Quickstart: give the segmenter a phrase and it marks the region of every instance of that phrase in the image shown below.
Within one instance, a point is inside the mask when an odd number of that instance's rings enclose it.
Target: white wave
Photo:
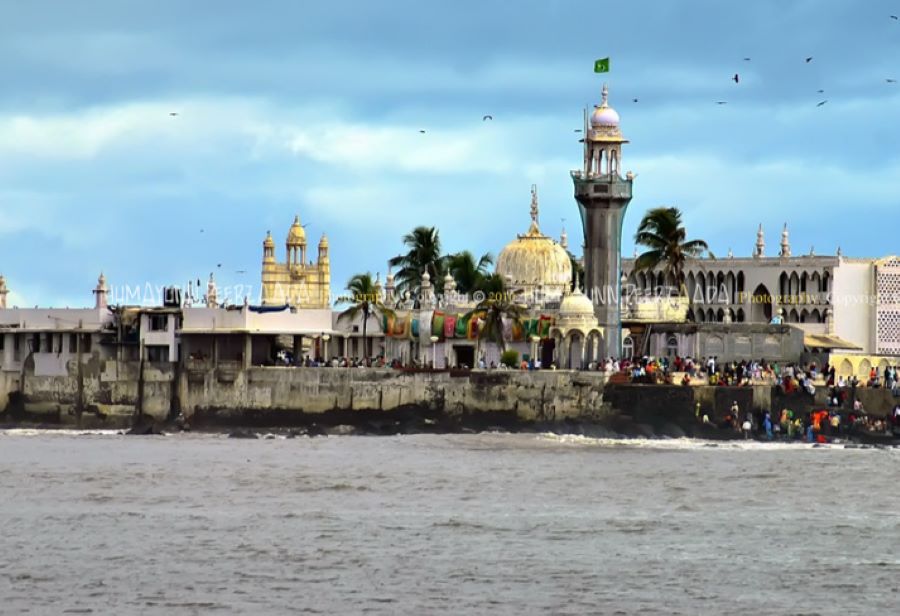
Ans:
[[[10,428],[0,430],[0,435],[9,436],[84,436],[88,435],[93,436],[114,436],[124,434],[124,430],[118,429],[101,429],[85,430],[58,428]]]
[[[733,450],[773,450],[796,449],[845,449],[845,444],[841,443],[827,444],[815,444],[803,442],[764,442],[752,440],[715,441],[702,439],[682,438],[649,439],[643,438],[596,438],[579,435],[560,435],[552,433],[540,433],[537,438],[543,440],[567,445],[618,448],[649,449],[680,450],[710,450],[714,449]]]

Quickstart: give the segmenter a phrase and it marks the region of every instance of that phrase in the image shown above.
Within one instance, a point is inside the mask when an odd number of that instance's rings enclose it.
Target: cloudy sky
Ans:
[[[0,0],[0,268],[20,305],[83,305],[91,302],[90,291],[101,269],[117,287],[184,283],[215,271],[220,284],[258,286],[262,240],[271,229],[283,258],[283,241],[295,213],[300,215],[312,243],[327,232],[332,251],[334,293],[357,271],[386,272],[386,260],[401,250],[400,236],[418,224],[436,225],[448,251],[497,252],[528,225],[529,185],[539,186],[542,230],[557,237],[564,223],[576,247],[581,230],[568,171],[582,162],[576,133],[585,104],[598,102],[602,80],[591,71],[594,58],[611,56],[610,102],[620,113],[627,145],[622,166],[638,174],[625,224],[624,253],[631,254],[634,229],[646,209],[663,204],[682,208],[690,235],[708,240],[716,253],[750,254],[759,222],[764,224],[770,254],[776,251],[781,225],[789,222],[794,251],[876,256],[900,252],[900,83],[900,39],[900,0],[629,1],[488,0],[447,2],[388,0],[212,2],[89,0],[77,2]]]

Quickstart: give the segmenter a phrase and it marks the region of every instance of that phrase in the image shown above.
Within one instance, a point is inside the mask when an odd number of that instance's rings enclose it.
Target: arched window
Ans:
[[[669,336],[667,340],[666,347],[666,352],[669,357],[675,357],[678,353],[678,341],[677,337],[673,336]]]
[[[634,341],[632,337],[628,335],[623,341],[623,358],[634,358]]]

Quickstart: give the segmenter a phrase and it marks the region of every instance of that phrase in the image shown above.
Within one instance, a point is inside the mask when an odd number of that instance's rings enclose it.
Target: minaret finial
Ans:
[[[531,204],[530,208],[531,214],[531,218],[534,225],[538,224],[539,209],[536,184],[532,184],[531,189]]]
[[[781,239],[781,250],[780,257],[791,257],[791,246],[790,248],[788,229],[787,223],[784,223]]]
[[[764,238],[763,225],[760,223],[757,233],[756,245],[754,253],[754,257],[759,258],[764,257],[765,245]]]
[[[608,85],[604,82],[601,93],[601,107],[608,107]]]

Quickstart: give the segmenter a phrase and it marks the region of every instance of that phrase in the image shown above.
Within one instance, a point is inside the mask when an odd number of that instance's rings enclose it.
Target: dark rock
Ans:
[[[659,426],[658,433],[662,435],[674,438],[685,438],[687,433],[679,426],[671,422],[667,422]]]
[[[241,429],[232,431],[228,434],[228,438],[243,439],[258,439],[258,435],[256,433],[246,430],[239,430]]]
[[[327,436],[328,434],[326,430],[322,427],[315,424],[311,424],[306,431],[306,435],[310,437]]]
[[[133,427],[124,434],[129,435],[165,435],[155,424],[149,423],[145,424],[139,424]]]

